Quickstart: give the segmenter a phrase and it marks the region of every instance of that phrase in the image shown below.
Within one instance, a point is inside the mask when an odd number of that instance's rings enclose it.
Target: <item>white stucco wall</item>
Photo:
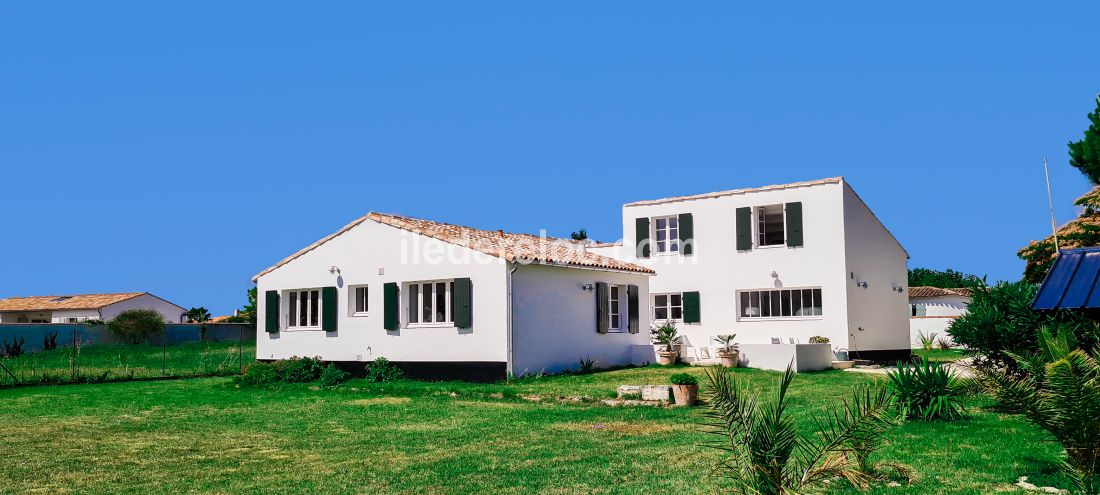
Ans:
[[[296,356],[316,356],[333,361],[369,361],[382,357],[401,362],[507,362],[507,309],[506,264],[501,259],[367,220],[258,279],[258,315],[257,358],[262,359],[280,359]],[[470,277],[472,286],[472,328],[462,329],[452,326],[410,328],[406,326],[405,289],[402,283],[455,278]],[[320,330],[288,330],[285,326],[285,293],[280,297],[284,304],[280,333],[265,333],[266,291],[317,288],[336,285],[338,291],[337,332],[327,333]],[[397,282],[401,288],[401,329],[387,332],[383,326],[383,283]],[[349,310],[349,287],[368,284],[369,312],[368,316],[351,316]],[[340,274],[329,273],[330,266],[339,266]]]
[[[632,346],[648,347],[650,339],[648,292],[649,275],[533,265],[521,265],[512,277],[514,317],[513,340],[513,373],[519,375],[542,372],[554,373],[577,367],[581,358],[597,360],[597,368],[643,363],[632,361]],[[639,333],[633,335],[627,332],[599,334],[596,330],[596,306],[595,291],[581,290],[586,283],[594,285],[598,282],[621,285],[637,285],[639,289]],[[625,329],[627,310],[624,304],[622,315]],[[628,298],[623,294],[623,303]]]
[[[852,351],[909,349],[908,324],[907,254],[850,187],[844,186],[845,247],[845,259],[846,263],[845,282],[848,304],[848,349]],[[866,282],[867,288],[861,288],[859,282]]]
[[[151,309],[161,313],[164,317],[166,322],[173,323],[181,323],[186,312],[184,308],[149,294],[143,294],[143,295],[104,307],[99,311],[100,317],[103,321],[111,320],[121,312],[126,310],[135,309]]]
[[[970,299],[960,296],[944,296],[928,298],[913,298],[909,300],[909,304],[923,304],[926,308],[926,316],[909,318],[910,347],[917,348],[921,347],[919,336],[922,331],[926,335],[936,334],[936,340],[944,339],[950,342],[950,337],[946,331],[955,318],[966,313]]]

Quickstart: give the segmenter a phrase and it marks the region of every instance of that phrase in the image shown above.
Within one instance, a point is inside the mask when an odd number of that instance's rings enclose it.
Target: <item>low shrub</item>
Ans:
[[[45,335],[43,339],[43,349],[48,351],[49,350],[53,350],[57,348],[57,343],[58,333],[54,332]]]
[[[590,358],[581,358],[579,361],[579,366],[576,373],[585,374],[594,372],[597,368],[598,361],[594,360]]]
[[[321,371],[319,379],[321,385],[330,387],[338,385],[346,381],[350,378],[350,374],[340,369],[331,363]]]
[[[127,343],[136,345],[144,342],[151,336],[163,333],[166,327],[163,317],[159,312],[149,309],[133,309],[120,312],[116,317],[106,323],[107,328],[114,336]]]
[[[918,331],[918,338],[921,346],[924,351],[928,351],[932,350],[934,346],[936,341],[937,333],[932,331],[930,334],[926,334],[922,331]]]
[[[678,373],[670,375],[669,379],[671,384],[676,385],[698,385],[699,381],[697,377],[687,373]]]
[[[964,383],[951,371],[940,364],[924,360],[918,360],[910,368],[902,363],[898,363],[898,368],[889,372],[890,383],[895,395],[895,402],[899,414],[907,419],[934,420],[938,419],[953,420],[961,418],[964,410],[962,400],[965,393]]]
[[[255,362],[248,365],[241,375],[234,377],[234,382],[241,385],[253,386],[272,383],[280,380],[275,363],[263,362]]]
[[[945,338],[939,338],[936,342],[937,347],[942,350],[949,350],[952,348],[952,344],[950,340]]]
[[[6,341],[2,342],[3,350],[5,355],[12,358],[20,356],[24,353],[23,347],[25,343],[25,339],[21,337],[13,337],[10,343]]]
[[[276,370],[280,380],[289,383],[301,383],[315,381],[319,379],[324,368],[319,358],[294,357],[276,362]]]
[[[383,357],[380,357],[367,365],[366,370],[366,379],[371,382],[383,382],[396,380],[404,377],[404,373],[396,366]]]

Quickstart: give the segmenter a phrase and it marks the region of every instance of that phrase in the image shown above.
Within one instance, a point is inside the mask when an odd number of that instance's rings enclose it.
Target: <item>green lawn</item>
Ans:
[[[149,493],[295,493],[372,494],[405,493],[716,493],[723,485],[714,469],[719,453],[699,446],[710,436],[697,432],[701,409],[606,406],[599,399],[612,396],[618,384],[666,383],[669,373],[685,370],[702,376],[702,369],[650,367],[584,375],[524,379],[510,384],[429,383],[406,381],[372,385],[357,379],[332,390],[297,384],[255,389],[237,389],[229,378],[31,387],[0,390],[0,493],[144,494]],[[987,399],[973,399],[970,419],[954,423],[910,423],[893,432],[878,458],[907,464],[917,474],[911,486],[875,486],[871,493],[898,494],[1013,492],[1012,483],[1023,474],[1039,485],[1069,486],[1057,469],[1059,448],[1043,441],[1041,433],[1017,418],[986,411]],[[809,412],[823,410],[855,387],[877,378],[872,375],[832,371],[798,376],[793,384],[791,405],[800,424],[808,426]],[[772,390],[779,373],[750,370],[736,371],[755,387]],[[834,484],[833,493],[857,493]]]
[[[933,349],[929,350],[919,349],[913,349],[912,354],[916,356],[922,357],[932,362],[954,362],[962,359],[966,357],[965,351],[958,349]]]
[[[235,374],[239,373],[242,362],[246,364],[255,356],[255,342],[246,342],[243,346],[238,342],[195,342],[167,346],[151,345],[84,345],[75,350],[70,346],[46,351],[25,353],[15,358],[0,358],[0,364],[9,370],[23,384],[71,382],[76,381],[110,381],[140,378],[205,376]],[[15,384],[12,376],[0,369],[0,386],[9,386]],[[75,376],[73,365],[75,355]]]

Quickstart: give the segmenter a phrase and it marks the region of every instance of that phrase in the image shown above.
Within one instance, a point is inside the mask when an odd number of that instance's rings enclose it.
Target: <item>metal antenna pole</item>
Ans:
[[[1044,157],[1043,161],[1048,197],[1048,203],[1050,214],[1050,218],[1056,257],[1059,250],[1059,244],[1056,226],[1056,223],[1052,199],[1051,184],[1049,176],[1049,170],[1046,157]]]

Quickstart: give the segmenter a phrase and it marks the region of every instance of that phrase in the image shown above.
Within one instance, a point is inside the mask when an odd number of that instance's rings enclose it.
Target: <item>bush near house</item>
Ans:
[[[120,312],[116,317],[106,323],[107,328],[114,336],[127,343],[137,345],[145,342],[152,336],[161,334],[165,331],[166,325],[162,315],[157,311],[149,309],[132,309]]]

